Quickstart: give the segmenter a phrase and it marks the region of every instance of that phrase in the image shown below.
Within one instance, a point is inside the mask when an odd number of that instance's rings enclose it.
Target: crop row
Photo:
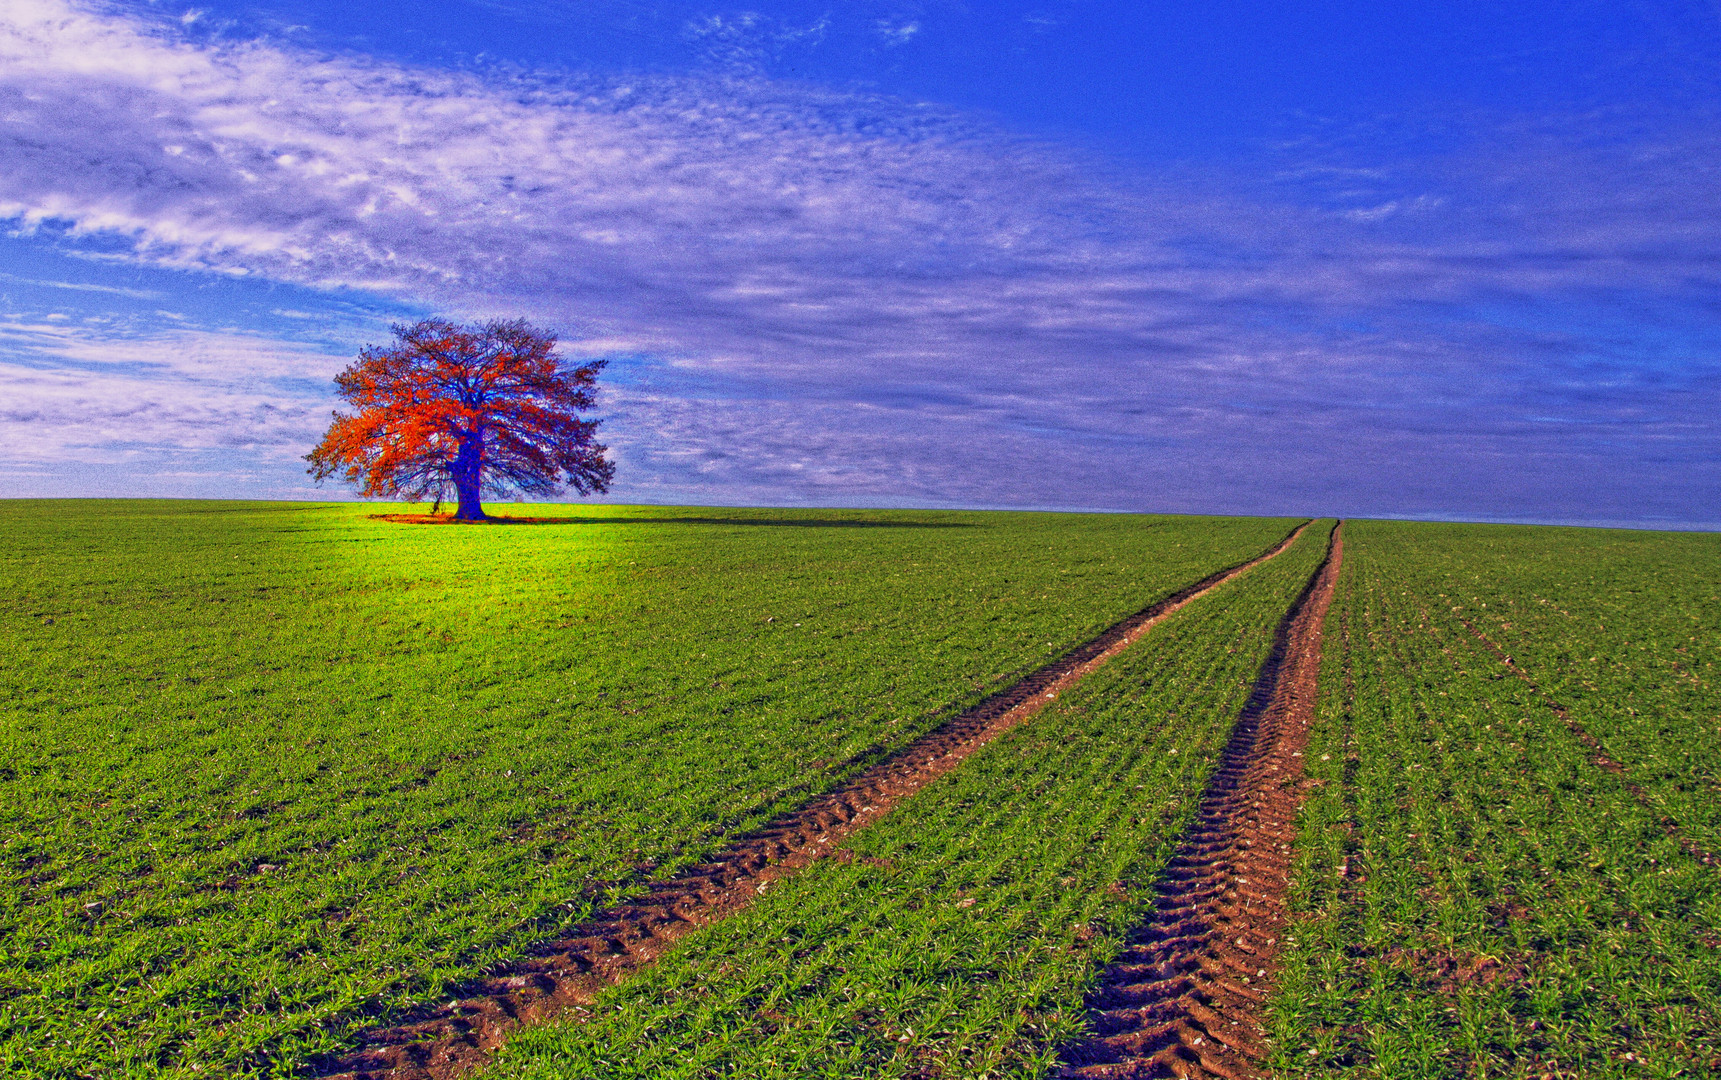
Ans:
[[[1152,905],[1156,880],[1179,840],[1272,643],[1274,630],[1322,558],[1331,524],[1311,528],[1287,552],[1195,601],[1024,724],[1003,735],[852,840],[848,850],[772,887],[744,912],[692,934],[654,966],[603,997],[591,1014],[520,1033],[484,1075],[529,1080],[578,1076],[677,1078],[713,1077],[1045,1076],[1059,1048],[1085,1029],[1084,994]]]
[[[1473,527],[1394,531],[1391,559],[1417,575],[1420,592],[1499,646],[1615,760],[1629,766],[1632,780],[1703,848],[1721,852],[1721,598],[1721,537],[1709,534]]]
[[[1689,808],[1670,799],[1645,804],[1626,777],[1597,766],[1594,752],[1547,703],[1545,690],[1567,700],[1631,770],[1702,781],[1709,744],[1697,727],[1716,700],[1620,673],[1611,685],[1600,672],[1668,671],[1664,652],[1647,659],[1620,651],[1647,626],[1682,627],[1704,608],[1667,580],[1650,588],[1657,609],[1616,607],[1609,619],[1639,619],[1607,636],[1576,611],[1596,564],[1570,534],[1365,523],[1347,525],[1347,559],[1327,627],[1321,701],[1306,760],[1317,786],[1301,816],[1294,904],[1298,919],[1272,1008],[1283,1075],[1425,1077],[1714,1075],[1721,1054],[1721,872],[1692,858],[1665,827],[1663,809]],[[1473,633],[1480,617],[1489,634],[1501,634],[1534,688]],[[1652,715],[1630,703],[1683,701],[1690,711]],[[1529,582],[1518,567],[1540,560],[1545,580]],[[1574,673],[1560,664],[1579,656],[1599,659]],[[1591,613],[1619,599],[1591,595]],[[1572,613],[1540,617],[1557,603]]]
[[[588,508],[576,525],[419,528],[373,521],[357,506],[15,502],[0,510],[0,1072],[22,1076],[286,1075],[309,1055],[341,1050],[355,1031],[420,1003],[707,853],[723,839],[831,787],[991,691],[1162,595],[1271,546],[1292,522],[1139,517]]]

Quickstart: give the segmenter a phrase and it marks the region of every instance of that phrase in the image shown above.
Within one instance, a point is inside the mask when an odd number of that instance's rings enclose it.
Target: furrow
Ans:
[[[1332,598],[1343,553],[1342,524],[1333,531],[1327,556],[1277,628],[1274,644],[1204,794],[1195,822],[1164,874],[1154,913],[1104,974],[1089,1001],[1092,1036],[1065,1049],[1060,1076],[1104,1080],[1167,1077],[1244,1079],[1262,1076],[1266,1052],[1264,1003],[1278,969],[1279,943],[1288,920],[1287,898],[1296,816],[1307,789],[1301,763],[1316,700],[1323,623]]]
[[[650,883],[650,896],[599,912],[560,938],[537,945],[526,958],[465,988],[451,1004],[360,1035],[358,1050],[328,1063],[311,1075],[332,1080],[449,1080],[477,1069],[516,1027],[590,1006],[599,992],[655,960],[674,939],[743,907],[779,880],[837,849],[845,839],[886,815],[896,804],[953,769],[974,752],[1028,718],[1179,609],[1228,580],[1282,553],[1309,527],[1307,521],[1263,554],[1214,574],[1146,608],[958,716],[836,790],[728,844],[708,861],[665,881]]]

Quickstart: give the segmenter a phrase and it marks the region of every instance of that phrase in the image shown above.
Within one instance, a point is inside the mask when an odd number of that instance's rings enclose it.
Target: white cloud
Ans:
[[[683,28],[684,38],[698,46],[707,62],[742,73],[759,73],[788,48],[816,46],[822,42],[830,28],[829,17],[821,18],[802,26],[749,11],[726,14],[712,14],[688,21]]]
[[[345,361],[326,353],[254,335],[227,332],[185,331],[139,336],[90,322],[0,315],[0,447],[0,470],[26,463],[112,463],[147,455],[209,450],[245,452],[275,463],[301,456],[326,426],[334,395],[324,387]]]
[[[876,31],[889,48],[908,44],[921,30],[920,22],[913,20],[879,19],[875,25]]]
[[[747,276],[790,282],[781,313],[798,320],[807,310],[807,293],[862,290],[905,255],[939,277],[1053,251],[1071,241],[1067,225],[1020,204],[1060,166],[1003,143],[975,144],[948,121],[841,98],[778,94],[763,84],[697,85],[664,81],[579,90],[485,83],[471,77],[293,55],[261,44],[214,48],[186,44],[137,23],[93,16],[51,0],[21,0],[0,28],[0,94],[8,123],[0,132],[17,167],[0,177],[0,212],[31,224],[64,220],[80,231],[127,234],[153,260],[421,294],[469,304],[535,302],[554,318],[606,317],[617,324],[658,322],[667,311],[710,308]],[[755,298],[753,315],[770,316],[772,306]]]

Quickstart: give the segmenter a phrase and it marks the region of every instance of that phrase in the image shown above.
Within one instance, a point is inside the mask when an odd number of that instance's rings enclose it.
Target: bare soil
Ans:
[[[1105,1080],[1154,1077],[1251,1079],[1265,1075],[1265,1001],[1279,968],[1279,945],[1288,924],[1287,895],[1297,814],[1309,787],[1302,763],[1317,694],[1323,627],[1343,555],[1342,524],[1333,534],[1327,556],[1276,631],[1275,642],[1203,797],[1195,824],[1166,869],[1154,912],[1104,974],[1089,1002],[1092,1037],[1065,1049],[1060,1076]]]
[[[1444,997],[1456,997],[1464,988],[1522,982],[1529,976],[1529,969],[1525,964],[1483,954],[1448,950],[1394,948],[1383,956],[1386,966],[1407,972]]]
[[[1224,582],[1283,552],[1309,525],[1305,522],[1263,555],[1214,574],[1146,608],[958,716],[836,790],[750,834],[736,838],[705,863],[650,886],[646,897],[598,913],[563,937],[537,945],[526,959],[461,989],[451,1004],[360,1036],[360,1049],[326,1064],[313,1075],[342,1080],[450,1080],[475,1070],[517,1027],[561,1014],[578,1015],[601,991],[655,960],[675,939],[744,907],[780,879],[839,849],[842,841],[887,814],[896,804],[961,764],[972,753],[1029,717],[1180,608]]]

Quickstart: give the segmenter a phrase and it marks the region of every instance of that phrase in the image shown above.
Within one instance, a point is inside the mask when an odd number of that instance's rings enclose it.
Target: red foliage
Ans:
[[[360,486],[361,494],[419,501],[457,499],[460,519],[482,519],[482,494],[551,495],[569,485],[582,494],[607,491],[615,469],[594,437],[598,422],[579,419],[578,413],[593,406],[593,392],[603,359],[572,367],[555,352],[556,338],[517,319],[463,327],[437,318],[393,327],[395,342],[387,347],[368,346],[336,379],[339,394],[356,412],[338,412],[320,444],[306,457],[318,482],[332,476]]]

